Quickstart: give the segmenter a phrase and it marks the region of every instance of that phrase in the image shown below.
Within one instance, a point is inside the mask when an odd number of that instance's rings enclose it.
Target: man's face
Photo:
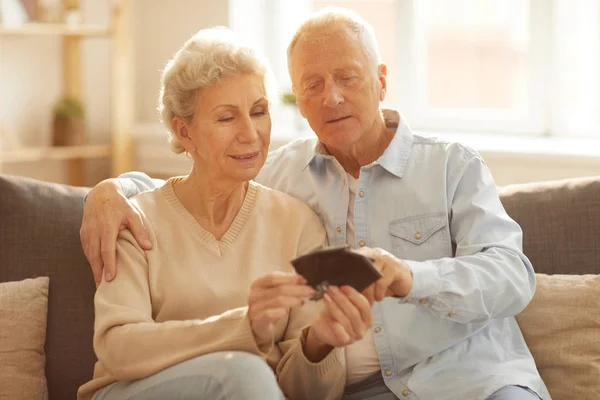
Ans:
[[[297,42],[291,56],[291,77],[299,109],[313,130],[329,150],[347,151],[367,133],[371,132],[381,118],[379,104],[385,95],[386,75],[385,66],[376,67],[358,38],[358,34],[345,27],[334,27],[314,31],[303,37]]]

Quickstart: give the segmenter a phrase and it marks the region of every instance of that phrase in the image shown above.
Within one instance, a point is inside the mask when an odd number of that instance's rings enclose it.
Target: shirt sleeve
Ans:
[[[130,198],[140,193],[154,189],[163,186],[166,180],[150,178],[147,174],[141,172],[131,171],[120,175],[117,179],[122,188],[125,197]]]
[[[308,331],[308,327],[320,311],[322,306],[322,302],[310,302],[302,306],[291,310],[284,337],[278,344],[282,354],[276,370],[280,386],[287,397],[300,400],[322,399],[327,400],[341,398],[345,385],[346,374],[344,353],[343,348],[335,348],[320,362],[314,363],[308,360],[305,355],[303,349]],[[327,246],[326,234],[319,217],[311,212],[312,216],[301,235],[298,251],[298,256]]]
[[[117,245],[117,275],[112,282],[102,281],[95,295],[95,329],[93,343],[98,360],[115,379],[125,381],[146,377],[166,368],[197,356],[220,351],[244,351],[265,357],[271,349],[259,349],[254,338],[247,315],[247,307],[241,307],[201,320],[154,322],[149,285],[148,263],[144,252],[137,244],[133,236],[127,229],[121,232]]]
[[[500,200],[492,176],[484,162],[479,156],[473,156],[467,161],[456,179],[455,189],[451,198],[450,229],[453,242],[456,246],[455,257],[428,261],[405,261],[413,272],[413,288],[404,301],[414,301],[419,305],[428,307],[442,318],[447,318],[458,323],[484,323],[490,319],[516,315],[523,310],[532,298],[535,291],[535,275],[532,265],[522,251],[522,231],[519,225],[507,215]]]

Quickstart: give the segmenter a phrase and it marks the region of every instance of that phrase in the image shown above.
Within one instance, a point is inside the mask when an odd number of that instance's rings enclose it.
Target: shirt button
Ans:
[[[360,191],[359,193],[359,197],[363,198],[364,196],[364,191]]]
[[[375,333],[377,333],[381,332],[381,327],[376,327],[374,330]]]
[[[408,396],[410,393],[411,392],[407,389],[405,389],[402,391],[402,395],[404,396]]]
[[[416,238],[414,239],[420,240],[422,236],[420,232],[416,232],[414,236]]]
[[[388,377],[392,375],[392,371],[390,369],[386,369],[384,372],[387,377],[388,375]]]
[[[359,243],[358,243],[360,247],[364,247],[366,244],[364,240],[360,240]]]
[[[422,304],[426,304],[428,302],[427,298],[422,298],[418,301]]]
[[[336,230],[338,233],[342,232],[342,228],[338,226],[336,229]]]
[[[449,317],[453,317],[457,314],[453,311],[452,311],[448,313],[448,314]]]

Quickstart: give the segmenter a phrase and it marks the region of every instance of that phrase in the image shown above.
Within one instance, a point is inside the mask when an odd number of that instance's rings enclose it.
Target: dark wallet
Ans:
[[[383,276],[374,266],[371,259],[360,254],[351,251],[349,246],[338,246],[316,251],[305,255],[290,261],[298,273],[306,279],[309,285],[316,289],[316,293],[310,300],[317,300],[321,299],[327,290],[329,285],[341,286],[348,285],[360,292]]]

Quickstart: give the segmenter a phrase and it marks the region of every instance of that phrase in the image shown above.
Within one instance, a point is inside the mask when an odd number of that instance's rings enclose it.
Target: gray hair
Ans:
[[[296,31],[287,49],[288,70],[291,76],[291,57],[294,49],[299,39],[313,31],[324,29],[338,28],[341,26],[349,27],[353,32],[357,33],[360,41],[367,53],[373,61],[375,70],[381,63],[381,58],[374,30],[370,24],[356,13],[347,9],[336,7],[327,7],[308,17]]]
[[[272,77],[266,62],[258,56],[252,48],[241,44],[229,29],[221,27],[200,30],[194,35],[180,48],[166,65],[162,74],[158,109],[160,113],[161,120],[168,130],[171,149],[177,154],[185,152],[183,145],[172,131],[172,121],[175,116],[179,117],[187,124],[193,123],[199,89],[213,86],[228,76],[250,73],[255,74],[263,78],[265,87],[265,91],[268,97],[272,85],[269,81]]]

